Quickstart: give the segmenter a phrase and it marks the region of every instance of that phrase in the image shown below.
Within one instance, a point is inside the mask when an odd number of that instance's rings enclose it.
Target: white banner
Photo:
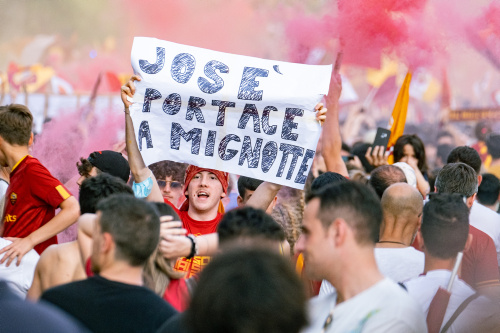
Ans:
[[[315,118],[314,107],[328,91],[332,66],[317,66],[289,63],[224,53],[173,43],[152,38],[136,37],[133,44],[131,59],[134,72],[142,77],[142,82],[137,82],[134,103],[130,108],[139,147],[147,165],[162,160],[178,161],[264,180],[300,189],[303,187],[314,156],[321,129]]]

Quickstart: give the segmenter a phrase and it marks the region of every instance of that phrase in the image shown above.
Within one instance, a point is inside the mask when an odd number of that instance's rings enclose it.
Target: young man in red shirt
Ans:
[[[56,178],[35,158],[29,155],[29,147],[34,139],[31,131],[33,119],[32,115],[25,105],[13,104],[0,107],[0,165],[8,168],[10,172],[10,184],[6,194],[6,198],[2,221],[3,225],[2,236],[8,238],[13,243],[0,250],[0,254],[4,254],[1,259],[0,263],[7,261],[7,267],[16,257],[18,265],[26,253],[34,248],[38,253],[42,253],[50,244],[57,244],[57,234],[75,222],[79,215],[79,203]],[[55,208],[62,210],[55,216]]]
[[[187,198],[178,211],[168,200],[164,200],[153,173],[148,169],[143,160],[136,142],[132,120],[129,113],[129,107],[132,103],[127,100],[127,96],[132,97],[135,92],[134,81],[141,81],[140,77],[135,75],[122,87],[121,94],[125,109],[127,154],[130,168],[135,180],[133,186],[135,196],[146,197],[151,201],[165,202],[175,208],[181,218],[183,229],[179,229],[179,235],[187,233],[194,236],[210,234],[215,234],[219,222],[224,212],[224,208],[221,201],[227,194],[229,173],[190,165],[186,171],[183,191]],[[175,268],[180,271],[187,272],[187,278],[199,273],[210,261],[210,256],[196,256],[194,237],[192,239],[192,248],[189,256],[180,258],[177,262]],[[281,186],[265,182],[258,194],[253,200],[252,206],[268,207]],[[168,228],[173,224],[162,223],[162,228]]]

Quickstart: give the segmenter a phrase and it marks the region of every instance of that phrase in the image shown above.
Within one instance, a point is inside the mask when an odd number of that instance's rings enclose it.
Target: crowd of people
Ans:
[[[122,88],[121,95],[124,106],[126,154],[104,149],[75,161],[79,190],[76,197],[31,154],[33,117],[26,106],[15,104],[0,106],[0,204],[2,219],[0,252],[0,329],[6,332],[245,332],[500,332],[500,136],[483,123],[478,124],[483,135],[477,145],[456,145],[451,132],[438,133],[437,156],[429,166],[424,141],[413,132],[399,137],[391,154],[382,147],[359,141],[350,147],[342,136],[339,120],[340,75],[333,73],[329,93],[314,109],[323,128],[314,163],[303,191],[213,169],[169,161],[146,165],[137,144],[129,108],[139,76],[133,76]],[[56,235],[75,223],[78,229],[73,241],[59,244]]]

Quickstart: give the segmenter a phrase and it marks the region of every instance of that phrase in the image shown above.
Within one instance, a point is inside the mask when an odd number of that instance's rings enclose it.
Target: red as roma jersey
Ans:
[[[217,227],[223,215],[218,213],[215,219],[208,221],[198,221],[193,219],[189,216],[187,211],[180,211],[165,199],[165,202],[175,209],[181,219],[183,226],[188,232],[188,233],[196,236],[214,233],[217,231]],[[210,261],[211,257],[209,256],[195,256],[191,259],[187,259],[184,257],[178,259],[175,265],[174,269],[182,272],[186,272],[185,278],[188,278],[198,274]]]
[[[37,159],[27,155],[15,165],[10,175],[10,184],[6,193],[3,226],[4,224],[3,237],[17,237],[22,238],[26,237],[44,225],[55,216],[55,210],[63,201],[71,196],[65,187],[55,178],[50,173]],[[35,250],[40,254],[49,246],[53,244],[57,244],[57,236],[53,236],[47,240],[35,246]]]

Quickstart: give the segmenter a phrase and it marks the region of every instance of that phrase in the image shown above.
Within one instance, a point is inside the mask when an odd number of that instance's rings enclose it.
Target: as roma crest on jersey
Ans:
[[[15,204],[17,201],[17,194],[13,192],[10,196],[10,201],[12,205],[16,205]]]

